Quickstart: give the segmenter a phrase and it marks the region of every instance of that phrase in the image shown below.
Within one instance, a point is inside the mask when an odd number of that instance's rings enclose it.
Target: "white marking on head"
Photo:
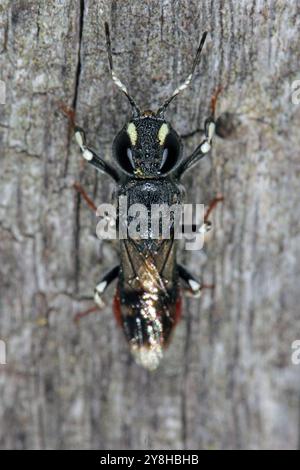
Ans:
[[[168,135],[169,131],[169,128],[167,124],[165,123],[163,123],[159,130],[158,135],[158,139],[161,146],[163,146],[167,135]]]
[[[132,146],[134,146],[136,145],[138,134],[137,136],[137,131],[136,127],[134,123],[130,122],[128,125],[127,130],[127,132],[129,136]]]
[[[204,153],[210,152],[209,151],[211,148],[211,146],[209,142],[205,141],[201,146],[201,151]]]
[[[87,161],[91,161],[93,158],[93,154],[90,150],[86,149],[84,149],[82,153],[83,155],[83,159],[84,157]]]

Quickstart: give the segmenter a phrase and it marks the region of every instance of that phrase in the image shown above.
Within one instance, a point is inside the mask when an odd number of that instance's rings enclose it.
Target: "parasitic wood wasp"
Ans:
[[[205,121],[204,132],[204,139],[189,157],[183,158],[181,138],[165,117],[165,113],[172,100],[189,86],[200,58],[207,34],[202,35],[190,73],[186,79],[163,104],[157,111],[141,111],[125,86],[117,76],[114,70],[109,27],[105,22],[106,45],[112,80],[126,96],[131,106],[132,116],[114,139],[112,150],[115,165],[111,165],[96,154],[86,143],[85,133],[82,128],[75,126],[75,137],[83,156],[92,166],[111,177],[116,185],[115,194],[116,198],[126,195],[130,204],[143,204],[150,212],[151,204],[182,204],[184,197],[184,189],[181,183],[181,178],[210,151],[213,136],[215,132],[215,112],[217,92],[212,99],[210,117]],[[96,286],[94,299],[97,306],[77,315],[77,320],[103,305],[103,296],[107,288],[116,279],[117,287],[113,302],[113,308],[118,324],[122,326],[131,351],[137,363],[151,370],[156,369],[181,314],[181,291],[185,290],[195,297],[199,296],[202,288],[211,286],[205,286],[176,261],[176,244],[173,222],[170,222],[171,235],[169,239],[129,238],[120,240],[120,263],[109,271]],[[208,231],[211,225],[208,218],[212,210],[223,197],[213,199],[206,212],[201,230]],[[96,211],[96,207],[80,185],[76,182],[75,186],[92,209]],[[180,288],[180,281],[184,283],[185,289]],[[120,223],[117,214],[116,224]]]

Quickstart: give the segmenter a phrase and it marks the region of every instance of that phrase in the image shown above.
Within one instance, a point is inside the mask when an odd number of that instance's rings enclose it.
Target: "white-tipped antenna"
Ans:
[[[106,47],[108,56],[110,69],[112,77],[112,79],[121,91],[125,94],[129,101],[131,105],[133,113],[133,116],[136,117],[140,116],[140,111],[138,107],[133,99],[128,92],[126,87],[117,76],[114,71],[113,67],[113,63],[111,47],[111,42],[110,35],[109,26],[107,22],[105,22]]]
[[[163,105],[159,108],[157,112],[157,116],[162,117],[163,117],[166,109],[170,103],[177,95],[188,87],[193,77],[196,68],[199,63],[200,59],[201,52],[203,48],[206,38],[207,34],[206,30],[202,36],[198,48],[193,64],[191,72],[186,79],[180,86],[176,88],[171,97],[167,99]]]

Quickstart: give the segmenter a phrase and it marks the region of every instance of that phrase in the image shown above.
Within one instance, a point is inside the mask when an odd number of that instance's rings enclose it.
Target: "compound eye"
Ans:
[[[163,153],[162,161],[160,169],[162,174],[168,173],[170,171],[174,168],[178,161],[180,154],[180,144],[178,139],[175,133],[169,133],[166,138],[165,143],[165,145]]]
[[[131,143],[128,134],[125,132],[121,132],[116,138],[114,144],[114,152],[118,163],[122,169],[128,173],[133,174],[135,167],[133,160],[131,147]]]

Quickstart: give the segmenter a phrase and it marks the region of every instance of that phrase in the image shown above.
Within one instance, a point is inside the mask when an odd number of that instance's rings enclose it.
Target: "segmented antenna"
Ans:
[[[109,26],[107,22],[105,22],[105,26],[106,44],[107,51],[109,63],[112,79],[121,91],[125,94],[129,101],[131,105],[133,113],[133,116],[136,117],[140,116],[140,111],[138,107],[133,99],[129,93],[126,87],[117,76],[114,71],[113,67],[113,63],[111,47],[111,42],[110,35]]]
[[[188,87],[193,77],[195,70],[198,65],[200,61],[200,56],[206,39],[207,33],[208,32],[204,32],[201,38],[195,58],[193,64],[191,72],[186,79],[180,86],[176,88],[171,97],[167,99],[163,105],[159,108],[157,112],[157,116],[162,117],[164,116],[165,111],[169,105],[170,103],[177,95]]]

